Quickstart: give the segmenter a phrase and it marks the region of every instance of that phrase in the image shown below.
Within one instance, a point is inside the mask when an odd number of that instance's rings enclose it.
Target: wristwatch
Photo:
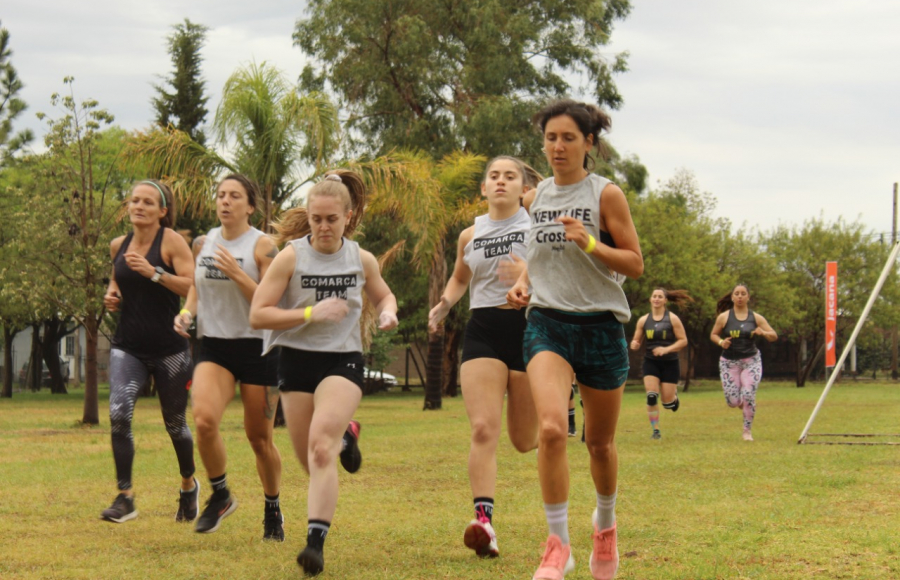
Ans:
[[[152,277],[150,278],[153,283],[158,283],[163,275],[167,273],[162,267],[158,266],[154,269],[156,270]]]

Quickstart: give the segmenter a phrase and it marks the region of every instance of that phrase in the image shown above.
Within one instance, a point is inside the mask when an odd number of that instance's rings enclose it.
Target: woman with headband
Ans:
[[[307,197],[307,207],[286,211],[276,228],[281,239],[288,242],[273,261],[254,294],[250,310],[251,327],[266,329],[264,351],[280,346],[278,377],[286,422],[295,452],[304,469],[309,473],[307,544],[296,559],[307,575],[316,575],[324,569],[324,543],[336,510],[338,495],[337,458],[346,442],[345,431],[361,400],[364,381],[361,327],[363,291],[376,311],[380,331],[397,327],[397,301],[381,275],[376,258],[348,238],[358,224],[365,207],[365,187],[360,177],[351,171],[335,171],[311,188]]]
[[[179,312],[180,297],[186,296],[193,283],[194,265],[190,248],[184,238],[173,230],[174,200],[171,190],[161,182],[148,180],[135,185],[127,202],[127,213],[133,228],[129,234],[114,239],[109,246],[114,270],[103,300],[107,311],[121,313],[110,353],[110,418],[112,445],[119,493],[110,507],[102,512],[101,518],[120,524],[137,516],[132,483],[134,444],[131,423],[136,400],[149,375],[153,375],[166,428],[176,452],[181,480],[176,521],[191,521],[196,517],[199,487],[194,477],[193,442],[185,417],[192,370],[192,364],[188,341],[176,333],[170,322]]]

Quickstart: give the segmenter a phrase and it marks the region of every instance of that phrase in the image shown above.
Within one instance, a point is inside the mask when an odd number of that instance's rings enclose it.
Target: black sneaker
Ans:
[[[116,523],[123,523],[137,517],[138,511],[136,510],[133,497],[128,497],[123,493],[119,493],[111,506],[102,512],[101,517],[104,520]]]
[[[179,506],[175,516],[175,522],[192,522],[197,516],[198,512],[200,485],[197,479],[194,477],[194,491],[189,491],[179,490]]]
[[[279,510],[272,510],[266,509],[263,522],[264,526],[264,534],[263,539],[283,542],[285,538],[283,528],[284,520],[282,512]]]
[[[661,433],[659,429],[654,429],[652,435],[651,434],[651,439],[657,440],[661,439]]]
[[[324,561],[323,552],[308,545],[300,553],[297,558],[297,562],[303,569],[307,576],[314,576],[320,574],[324,568]]]
[[[234,497],[229,491],[227,496],[215,491],[207,502],[203,512],[197,520],[195,527],[195,531],[199,533],[213,533],[218,529],[222,520],[236,510],[238,503]]]
[[[356,473],[360,468],[362,459],[358,444],[361,427],[359,421],[351,420],[343,437],[344,442],[342,451],[340,453],[340,460],[341,464],[348,473]]]
[[[663,407],[673,412],[675,412],[679,409],[680,405],[680,401],[678,397],[676,397],[674,401],[670,403],[663,403]]]

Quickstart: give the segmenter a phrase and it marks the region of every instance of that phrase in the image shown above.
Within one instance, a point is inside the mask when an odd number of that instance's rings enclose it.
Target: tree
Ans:
[[[630,11],[629,0],[528,0],[521,2],[490,0],[448,2],[437,0],[311,0],[307,17],[296,21],[294,43],[315,61],[301,75],[302,86],[319,88],[328,85],[340,96],[340,105],[350,113],[347,128],[356,133],[355,145],[367,152],[385,153],[395,148],[422,149],[438,159],[457,149],[486,155],[513,154],[535,163],[539,153],[527,145],[534,135],[529,120],[538,103],[572,91],[568,78],[584,78],[594,100],[613,109],[623,102],[611,76],[626,69],[626,54],[603,56],[615,21],[624,19]]]
[[[22,235],[17,238],[16,247],[23,259],[24,278],[31,282],[30,293],[62,316],[71,316],[86,329],[85,397],[82,423],[96,425],[99,421],[97,382],[97,345],[104,311],[102,300],[110,267],[108,250],[110,240],[118,233],[117,222],[123,192],[131,178],[120,171],[116,158],[124,145],[124,131],[118,129],[100,130],[103,126],[112,124],[113,117],[93,100],[76,102],[71,87],[74,79],[67,77],[63,82],[69,86],[69,95],[53,94],[50,103],[61,108],[63,115],[54,120],[41,113],[38,117],[48,122],[48,132],[45,138],[46,152],[35,159],[34,186],[27,190],[16,188],[11,192],[19,199],[19,210],[13,217],[21,226]]]
[[[208,112],[205,106],[208,100],[204,93],[205,84],[201,77],[200,67],[202,62],[200,51],[205,42],[205,36],[208,28],[185,19],[184,23],[173,25],[174,32],[166,37],[168,50],[174,69],[173,73],[164,82],[171,87],[171,93],[158,84],[154,86],[157,96],[152,101],[156,114],[156,122],[162,129],[171,125],[184,132],[201,145],[205,143],[205,135],[201,127]]]
[[[149,174],[169,181],[184,210],[198,212],[213,209],[213,184],[226,172],[240,172],[255,180],[260,186],[265,198],[260,217],[264,229],[303,184],[320,173],[336,148],[340,131],[336,110],[328,98],[320,93],[298,94],[280,71],[264,62],[240,68],[227,79],[214,122],[216,144],[232,152],[231,157],[225,157],[191,138],[188,133],[172,128],[137,134],[126,154],[129,160],[147,163]]]
[[[797,296],[793,324],[786,334],[798,342],[805,341],[811,354],[804,362],[798,355],[796,363],[796,383],[799,388],[803,386],[816,365],[821,363],[824,352],[825,261],[837,261],[839,270],[837,331],[839,335],[852,329],[861,314],[889,254],[891,248],[876,241],[859,222],[847,223],[841,219],[827,224],[821,216],[806,221],[801,227],[779,226],[760,240],[765,248],[775,259],[780,270],[784,272]],[[888,328],[897,322],[899,300],[895,269],[885,284],[867,323],[870,327],[877,326]]]

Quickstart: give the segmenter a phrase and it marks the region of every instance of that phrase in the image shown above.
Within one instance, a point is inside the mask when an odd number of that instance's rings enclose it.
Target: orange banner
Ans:
[[[835,346],[836,328],[837,296],[837,262],[826,262],[826,276],[825,291],[826,297],[825,320],[825,338],[826,342],[825,361],[826,367],[834,367],[836,363],[836,350]]]

